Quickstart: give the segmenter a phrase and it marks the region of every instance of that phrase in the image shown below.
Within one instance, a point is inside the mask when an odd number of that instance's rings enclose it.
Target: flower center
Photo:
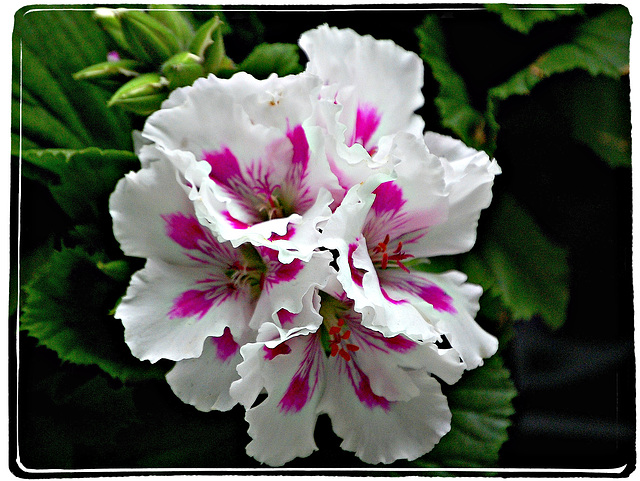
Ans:
[[[359,350],[358,346],[347,341],[351,338],[351,331],[342,316],[347,313],[348,309],[341,301],[320,291],[322,301],[320,311],[320,313],[323,317],[323,322],[319,329],[321,343],[327,357],[335,357],[339,355],[347,362],[351,360],[351,353]]]
[[[236,289],[245,289],[249,291],[254,298],[258,297],[262,288],[267,269],[266,265],[259,254],[253,246],[245,244],[238,248],[241,254],[240,259],[231,264],[225,272],[225,274],[229,279],[229,285]]]
[[[390,237],[388,233],[382,242],[380,242],[372,249],[370,249],[370,256],[373,263],[383,269],[387,269],[389,262],[395,262],[397,266],[406,272],[410,270],[401,262],[414,256],[404,253],[402,249],[402,242],[398,241],[395,247],[392,251],[390,245]]]
[[[253,201],[254,207],[259,217],[264,221],[274,219],[287,217],[290,213],[283,199],[281,188],[277,185],[269,191],[260,192],[256,194]]]

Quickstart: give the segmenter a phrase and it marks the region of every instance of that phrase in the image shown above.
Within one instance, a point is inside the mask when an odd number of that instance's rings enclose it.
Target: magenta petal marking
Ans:
[[[228,211],[223,211],[222,214],[233,228],[238,229],[246,229],[252,226],[248,225],[250,224],[245,223],[234,218]]]
[[[212,343],[216,347],[217,351],[217,357],[223,362],[227,361],[234,356],[238,351],[240,346],[236,343],[228,327],[226,326],[222,336],[210,338]]]
[[[283,235],[273,234],[269,238],[270,241],[285,240],[289,240],[295,235],[296,231],[295,227],[293,225],[289,224],[287,227],[287,232]]]
[[[416,347],[417,343],[403,336],[399,335],[391,337],[386,337],[382,335],[379,337],[388,348],[393,350],[397,352],[404,353],[408,352]]]
[[[415,285],[415,293],[425,301],[433,306],[437,311],[446,312],[452,314],[458,313],[452,303],[453,301],[451,297],[440,287],[432,284],[433,285]]]
[[[293,147],[293,155],[291,160],[292,164],[301,166],[303,171],[306,170],[310,157],[309,150],[309,145],[303,128],[301,125],[297,125],[292,129],[287,131],[287,136]]]
[[[403,304],[409,301],[402,299],[398,300],[391,297],[386,291],[383,287],[381,287],[381,291],[384,298],[388,301],[396,305]]]
[[[377,407],[381,408],[385,411],[389,411],[390,407],[390,401],[383,397],[373,393],[368,376],[356,367],[357,370],[360,377],[360,380],[357,387],[354,382],[354,389],[357,396],[361,403],[365,405],[368,408],[372,410]]]
[[[166,224],[165,227],[167,236],[183,248],[193,250],[201,250],[200,242],[204,242],[208,241],[207,237],[199,222],[195,217],[186,215],[180,212],[176,212],[171,214],[161,215]]]
[[[292,313],[285,309],[280,309],[277,313],[278,318],[280,322],[283,327],[287,324],[289,324],[293,323],[297,315],[297,314]]]
[[[297,373],[293,378],[286,391],[279,403],[280,411],[285,414],[292,412],[299,412],[306,404],[309,398],[309,379],[308,374],[304,377]]]
[[[228,147],[224,147],[219,151],[203,151],[203,159],[211,165],[212,169],[209,175],[210,178],[220,185],[225,186],[231,190],[238,181],[243,182],[242,174],[239,165],[238,160]]]
[[[354,243],[349,245],[348,256],[348,263],[350,268],[351,274],[353,280],[358,286],[362,287],[363,283],[363,275],[360,270],[355,267],[353,263],[353,254],[359,245]]]
[[[269,348],[265,345],[263,347],[264,355],[264,359],[269,360],[273,360],[276,356],[284,354],[288,354],[291,352],[291,348],[284,342],[280,344],[273,348]]]
[[[369,104],[359,104],[357,111],[355,128],[352,139],[351,145],[358,143],[365,147],[368,150],[373,150],[369,144],[374,134],[380,125],[381,117],[376,108]]]
[[[196,316],[201,320],[211,308],[216,299],[208,290],[200,290],[194,289],[182,293],[179,297],[174,300],[174,304],[168,314],[169,319],[184,318]]]
[[[378,215],[389,214],[398,214],[407,201],[403,197],[402,189],[393,181],[388,181],[380,184],[373,192],[376,196],[372,206],[373,211]]]
[[[435,310],[442,312],[446,312],[450,314],[456,314],[457,310],[453,305],[453,298],[445,292],[442,288],[427,280],[418,278],[412,279],[403,279],[390,281],[397,290],[401,290],[418,297],[432,305]],[[383,294],[388,300],[397,304],[407,301],[398,301],[389,297],[383,290]]]

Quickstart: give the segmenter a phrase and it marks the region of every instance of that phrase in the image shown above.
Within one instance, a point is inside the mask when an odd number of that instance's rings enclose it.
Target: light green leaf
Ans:
[[[239,66],[240,70],[247,72],[258,78],[266,78],[272,73],[276,73],[280,76],[298,73],[302,71],[302,67],[299,62],[298,46],[292,44],[276,43],[270,44],[264,43],[257,46]]]
[[[137,158],[132,152],[111,150],[102,151],[96,148],[88,148],[80,151],[56,149],[30,151],[24,152],[24,160],[34,166],[57,175],[59,181],[50,183],[49,188],[55,200],[68,215],[78,222],[95,221],[107,215],[107,200],[119,179],[139,165]]]
[[[433,76],[439,85],[439,93],[435,100],[442,120],[442,125],[450,129],[469,146],[480,147],[486,140],[485,136],[483,115],[471,105],[464,80],[450,65],[447,55],[446,41],[437,16],[433,15],[428,15],[421,26],[415,32],[419,39],[421,57],[430,68]]]
[[[577,69],[585,70],[594,76],[603,75],[616,79],[629,71],[629,53],[631,26],[631,17],[627,9],[621,6],[615,6],[599,16],[588,20],[578,27],[572,41],[555,47],[538,57],[532,64],[517,73],[504,83],[489,90],[486,119],[491,131],[490,138],[495,139],[499,127],[496,119],[498,103],[514,95],[527,95],[540,81],[553,75]],[[491,145],[488,150],[493,151],[496,145]]]
[[[25,288],[27,296],[20,321],[20,327],[45,346],[57,353],[61,360],[81,365],[97,365],[112,376],[122,380],[163,377],[163,371],[158,367],[139,361],[132,356],[124,342],[123,328],[119,321],[108,314],[126,289],[126,282],[118,282],[101,271],[97,263],[107,261],[99,254],[90,255],[83,248],[77,247],[72,249],[66,248],[53,254],[49,261]]]
[[[540,22],[551,21],[563,16],[575,15],[584,13],[584,9],[582,5],[570,5],[554,4],[538,5],[530,4],[522,5],[500,4],[488,4],[484,6],[489,10],[500,15],[503,22],[510,27],[522,33],[528,34],[532,28]]]
[[[477,283],[500,294],[505,305],[511,310],[514,319],[527,319],[539,314],[550,327],[557,328],[564,324],[569,296],[568,282],[569,278],[569,270],[566,251],[547,239],[536,223],[516,201],[509,196],[504,196],[496,203],[487,230],[492,235],[484,239],[472,254],[466,255],[463,267],[471,282]]]
[[[452,386],[443,386],[452,413],[451,430],[446,434],[429,454],[410,464],[420,467],[477,467],[484,468],[497,466],[499,450],[508,437],[507,430],[511,423],[509,418],[515,412],[511,402],[517,394],[509,372],[504,366],[500,356],[496,355],[486,361],[483,366],[465,373],[460,381]]]

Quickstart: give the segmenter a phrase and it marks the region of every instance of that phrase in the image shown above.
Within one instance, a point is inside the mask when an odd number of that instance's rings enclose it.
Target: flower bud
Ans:
[[[136,70],[140,65],[140,63],[134,60],[124,59],[123,60],[109,61],[98,63],[81,70],[72,75],[75,80],[83,80],[104,79],[119,76],[135,77],[139,74]]]
[[[126,41],[118,15],[117,10],[101,7],[95,9],[93,13],[93,17],[107,34],[113,38],[113,39],[120,48],[125,51],[130,51]]]
[[[156,73],[147,73],[133,79],[128,82],[118,89],[111,98],[108,103],[109,107],[117,105],[131,112],[143,115],[148,115],[159,109],[161,104],[168,96],[169,92],[167,87],[168,83],[167,79]]]
[[[189,47],[189,51],[201,58],[204,58],[207,48],[214,43],[214,38],[213,36],[215,32],[221,30],[222,22],[216,15],[214,17],[202,25],[197,31]]]
[[[181,49],[174,33],[163,24],[144,12],[121,9],[118,11],[121,24],[125,39],[129,45],[131,53],[139,59],[148,63],[162,63]]]
[[[191,85],[196,79],[204,75],[204,72],[201,63],[201,59],[195,55],[189,52],[182,52],[173,56],[162,65],[162,74],[168,79],[170,89]]]
[[[191,24],[183,14],[172,9],[176,8],[172,5],[150,5],[149,15],[163,24],[174,33],[180,45],[181,49],[187,49],[194,35],[194,30]]]

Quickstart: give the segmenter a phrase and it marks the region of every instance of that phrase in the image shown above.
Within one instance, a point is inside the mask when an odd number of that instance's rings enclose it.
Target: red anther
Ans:
[[[346,330],[344,334],[341,335],[341,338],[345,340],[349,338],[351,334],[351,332],[350,330]]]
[[[332,335],[338,334],[340,332],[341,328],[337,326],[333,326],[329,329],[329,333]]]
[[[351,360],[351,357],[349,353],[343,349],[340,349],[339,352],[340,356],[347,362]]]
[[[339,348],[337,344],[332,344],[331,347],[331,356],[334,357],[338,354],[339,350]]]
[[[390,241],[390,236],[391,235],[387,234],[384,239],[383,243],[385,246],[386,247]]]
[[[400,254],[401,252],[402,247],[402,243],[403,242],[399,241],[397,246],[395,250],[394,249],[394,254]]]
[[[381,266],[382,269],[386,269],[388,264],[389,255],[385,252],[383,255],[382,259]]]
[[[347,344],[346,347],[348,350],[354,352],[359,350],[359,346],[352,344]]]
[[[340,318],[342,319],[338,319],[338,326],[343,326],[345,323],[344,319]]]

